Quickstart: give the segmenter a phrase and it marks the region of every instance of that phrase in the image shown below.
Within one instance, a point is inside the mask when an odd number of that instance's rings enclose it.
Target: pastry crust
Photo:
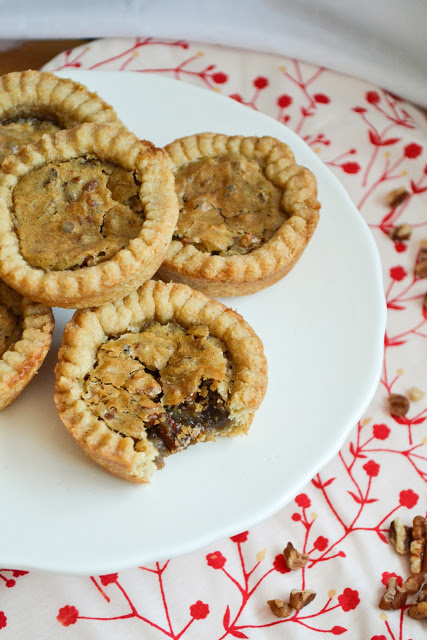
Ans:
[[[306,168],[296,164],[292,151],[287,145],[271,137],[253,137],[233,136],[211,133],[201,133],[176,140],[165,147],[174,174],[187,165],[205,158],[219,158],[227,156],[242,157],[258,164],[267,179],[282,191],[281,205],[285,218],[283,222],[266,242],[244,255],[213,255],[177,238],[175,234],[165,259],[158,273],[159,277],[166,281],[172,280],[188,284],[211,296],[235,296],[253,293],[277,282],[294,266],[310,240],[318,221],[320,205],[317,199],[317,185],[313,174]]]
[[[109,342],[129,333],[139,333],[156,322],[163,326],[173,322],[185,329],[201,327],[207,328],[212,339],[224,343],[226,356],[232,365],[230,392],[226,405],[228,416],[227,425],[214,434],[201,435],[196,441],[215,439],[215,435],[234,436],[246,433],[264,396],[267,383],[267,365],[261,341],[250,326],[237,313],[187,286],[179,284],[149,281],[124,299],[95,309],[77,311],[65,329],[56,370],[56,389],[55,400],[61,419],[71,434],[87,454],[106,470],[129,481],[140,483],[148,483],[156,468],[157,448],[147,437],[146,430],[136,440],[110,428],[106,425],[111,416],[98,416],[89,408],[86,382],[99,362],[99,350]]]
[[[13,72],[0,77],[0,125],[14,123],[20,120],[33,119],[43,122],[52,123],[52,129],[64,128],[68,129],[85,122],[101,124],[106,123],[125,128],[111,106],[104,101],[95,93],[91,92],[83,85],[68,79],[59,78],[51,73],[32,70],[27,70],[20,72]],[[30,132],[30,139],[25,143],[34,142],[38,139],[37,130]],[[16,149],[11,149],[7,152],[0,155],[5,157],[11,153],[15,153],[22,145],[17,140]],[[7,137],[13,145],[13,131],[7,131]],[[0,126],[0,151],[3,151],[1,142],[2,130]],[[33,129],[30,121],[29,130]]]
[[[30,382],[40,367],[50,347],[54,325],[54,320],[52,310],[22,297],[17,293],[11,290],[4,282],[0,281],[0,305],[5,305],[4,309],[10,305],[18,312],[20,326],[19,335],[15,341],[8,345],[6,351],[0,355],[0,410],[12,403]]]
[[[2,163],[0,175],[0,276],[13,288],[29,298],[50,306],[58,306],[66,308],[80,308],[99,305],[124,296],[151,277],[159,267],[165,255],[177,220],[178,208],[173,176],[163,152],[150,142],[138,140],[131,132],[109,125],[84,124],[70,130],[60,131],[53,136],[46,135],[35,145],[27,145],[15,156],[10,156]],[[142,225],[137,236],[108,259],[91,266],[60,270],[36,268],[27,262],[22,255],[14,211],[14,191],[21,180],[49,163],[64,163],[76,158],[86,158],[111,163],[133,174],[140,184],[138,196],[143,213]]]

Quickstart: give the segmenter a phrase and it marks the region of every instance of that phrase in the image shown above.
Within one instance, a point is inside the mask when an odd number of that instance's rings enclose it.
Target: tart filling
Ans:
[[[84,399],[91,412],[111,429],[134,439],[136,451],[140,441],[148,438],[157,449],[156,464],[162,466],[164,456],[181,450],[198,441],[210,439],[217,431],[229,425],[226,404],[230,394],[232,377],[232,364],[227,358],[225,345],[219,340],[211,336],[206,326],[191,326],[187,330],[176,323],[160,324],[156,322],[146,327],[139,333],[126,333],[117,338],[110,339],[97,350],[95,366],[87,375],[84,384]]]
[[[89,158],[77,158],[64,162],[47,164],[25,175],[13,191],[14,221],[22,255],[28,264],[47,270],[63,270],[94,265],[109,259],[139,234],[143,223],[143,206],[138,196],[140,184],[134,173],[113,164]]]
[[[175,174],[176,188],[180,205],[180,211],[174,239],[179,239],[184,243],[192,243],[198,250],[224,256],[249,253],[267,242],[288,217],[281,205],[282,190],[267,179],[259,163],[238,154],[223,154],[216,157],[204,158],[190,163],[177,170]]]

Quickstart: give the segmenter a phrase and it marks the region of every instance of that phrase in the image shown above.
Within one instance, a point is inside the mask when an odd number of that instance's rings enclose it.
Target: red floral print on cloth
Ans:
[[[226,558],[218,551],[206,555],[207,565],[215,569],[222,569],[226,562]]]
[[[194,604],[190,606],[190,615],[196,620],[200,620],[205,619],[208,615],[210,611],[208,605],[199,600]]]
[[[0,589],[8,587],[0,616],[0,629],[22,626],[22,638],[32,617],[49,637],[58,635],[58,624],[65,624],[67,637],[74,640],[96,632],[106,640],[131,634],[149,640],[166,637],[176,640],[249,638],[253,640],[275,640],[280,637],[299,640],[337,636],[375,640],[419,640],[423,624],[395,611],[382,618],[376,603],[389,577],[406,575],[406,566],[388,544],[388,528],[396,514],[408,525],[416,513],[426,513],[427,453],[427,383],[424,364],[427,359],[427,313],[423,307],[427,281],[415,276],[416,259],[427,240],[427,174],[425,118],[414,106],[370,84],[292,59],[185,42],[143,37],[93,42],[61,54],[45,68],[115,70],[158,73],[221,93],[253,109],[264,112],[298,133],[344,185],[372,232],[381,256],[388,316],[381,381],[371,406],[355,427],[338,455],[278,514],[254,528],[173,561],[97,577],[72,579],[32,574],[33,583],[42,585],[51,606],[38,606],[24,587],[25,579],[11,569],[0,569]],[[283,620],[275,618],[265,603],[267,599],[286,599],[292,588],[315,589],[317,598],[307,607]],[[420,401],[411,401],[406,417],[390,416],[387,401],[389,393],[407,393],[414,385],[426,393]],[[302,571],[290,572],[281,553],[289,540],[310,559]],[[391,190],[403,187],[409,194],[401,204],[391,207],[386,199]],[[411,226],[411,238],[394,242],[389,235],[403,222]],[[354,314],[370,314],[369,305]]]
[[[7,624],[7,618],[2,610],[1,612],[0,610],[0,629],[5,628]]]
[[[69,626],[75,624],[78,618],[79,614],[78,610],[73,606],[67,605],[59,610],[58,614],[57,619],[63,626]]]

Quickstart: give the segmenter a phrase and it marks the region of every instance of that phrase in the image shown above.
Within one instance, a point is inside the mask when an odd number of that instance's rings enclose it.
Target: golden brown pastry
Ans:
[[[68,129],[85,122],[96,123],[107,123],[123,127],[112,107],[84,86],[69,79],[60,78],[50,73],[30,70],[19,72],[13,72],[0,77],[0,162],[9,155],[17,152],[23,145],[36,143],[46,133],[52,134],[62,129]]]
[[[41,365],[50,347],[54,325],[52,310],[41,305],[22,298],[19,294],[8,287],[4,282],[0,281],[0,410],[11,404],[29,383],[37,372]]]
[[[178,208],[173,177],[163,151],[146,141],[141,141],[128,131],[109,125],[84,124],[71,130],[61,131],[52,136],[46,135],[35,145],[26,146],[19,153],[4,160],[0,174],[0,276],[12,287],[23,295],[48,305],[69,308],[95,306],[122,297],[151,277],[158,268],[165,255],[177,220]]]
[[[287,145],[271,137],[258,138],[208,133],[203,133],[178,139],[165,147],[175,178],[180,210],[178,221],[168,253],[158,273],[159,278],[186,283],[212,296],[231,296],[249,294],[269,286],[283,277],[294,265],[307,245],[317,224],[320,205],[318,201],[316,180],[309,170],[296,164],[292,151]]]
[[[264,396],[267,382],[267,366],[261,341],[242,317],[222,304],[185,285],[149,281],[124,299],[95,309],[78,311],[66,326],[56,371],[56,390],[55,401],[63,423],[86,453],[106,470],[129,481],[147,483],[156,469],[162,466],[164,457],[177,452],[192,444],[214,439],[218,436],[234,436],[246,433]]]

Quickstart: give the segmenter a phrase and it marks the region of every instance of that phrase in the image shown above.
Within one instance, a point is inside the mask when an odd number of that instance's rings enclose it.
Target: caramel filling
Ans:
[[[39,141],[44,134],[53,134],[62,128],[57,122],[40,118],[31,117],[18,117],[10,121],[3,122],[0,126],[0,163],[8,155],[17,153],[22,146],[29,144],[33,144]]]
[[[133,173],[112,164],[93,159],[79,158],[60,163],[49,163],[25,175],[15,188],[13,193],[14,221],[22,255],[31,266],[47,270],[63,270],[95,265],[109,259],[139,234],[143,223],[143,206],[138,196],[140,184]]]
[[[248,253],[266,243],[286,220],[288,216],[281,206],[282,191],[267,179],[259,163],[239,155],[224,155],[192,162],[175,173],[176,189],[180,203],[180,213],[174,238],[180,240],[185,244],[191,243],[201,251],[223,256]]]
[[[21,303],[19,295],[2,282],[0,282],[0,358],[16,342],[21,338],[22,330]]]
[[[107,341],[98,350],[94,367],[86,377],[84,384],[84,398],[92,413],[107,424],[109,428],[134,439],[136,450],[143,450],[143,443],[148,438],[158,449],[157,465],[162,466],[163,457],[181,450],[198,441],[212,439],[217,431],[229,425],[226,402],[230,394],[232,367],[225,354],[225,347],[221,341],[211,336],[206,326],[193,326],[186,330],[174,322],[164,325],[153,323],[138,333],[127,333]]]

